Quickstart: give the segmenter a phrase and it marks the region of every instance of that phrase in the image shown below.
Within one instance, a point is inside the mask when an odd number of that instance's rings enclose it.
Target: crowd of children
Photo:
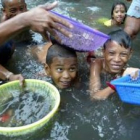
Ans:
[[[96,58],[90,62],[90,81],[89,83],[90,95],[92,99],[105,99],[111,94],[115,92],[115,88],[109,84],[110,80],[120,77],[124,74],[123,73],[127,74],[131,72],[130,68],[125,71],[127,63],[131,56],[132,52],[131,38],[123,29],[119,29],[110,33],[109,32],[110,39],[105,42],[103,49],[103,54],[102,58]],[[78,72],[78,65],[76,51],[71,49],[67,46],[61,44],[52,38],[51,42],[47,43],[47,46],[44,46],[43,55],[39,56],[42,60],[41,60],[44,64],[44,66],[47,76],[50,76],[55,86],[61,89],[68,88],[74,85],[77,80]],[[3,11],[3,15],[1,21],[1,22],[5,22],[5,21],[10,19],[19,14],[27,11],[26,4],[24,0],[2,0]],[[111,20],[104,24],[110,26],[115,25],[119,26],[124,23],[126,15],[127,9],[124,3],[118,2],[113,5],[111,12]],[[2,61],[4,59],[8,60],[11,56],[14,51],[14,45],[12,40],[2,45],[4,46],[0,48],[0,57],[2,57]],[[22,75],[15,75],[7,70],[1,64],[0,67],[0,75],[1,79],[5,80],[6,79],[11,81],[19,79],[23,84],[24,79]],[[106,74],[111,78],[102,80],[102,78],[106,78]],[[0,62],[0,64],[7,63],[5,62]],[[8,58],[4,58],[5,55]],[[105,82],[106,83],[102,83],[102,81]],[[105,85],[105,87],[102,86]]]

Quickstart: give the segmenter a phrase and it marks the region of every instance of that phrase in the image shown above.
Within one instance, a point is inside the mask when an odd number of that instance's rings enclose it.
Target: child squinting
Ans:
[[[103,54],[103,58],[97,58],[90,63],[90,95],[92,99],[96,99],[100,100],[101,99],[105,99],[111,94],[115,92],[115,88],[111,85],[108,83],[106,84],[106,82],[109,82],[114,79],[119,77],[122,76],[125,69],[127,63],[131,56],[132,52],[131,44],[131,40],[129,36],[122,30],[120,29],[121,30],[114,31],[109,34],[110,35],[110,39],[104,44]],[[103,84],[105,84],[105,86],[103,89]],[[105,83],[103,83],[104,81]]]

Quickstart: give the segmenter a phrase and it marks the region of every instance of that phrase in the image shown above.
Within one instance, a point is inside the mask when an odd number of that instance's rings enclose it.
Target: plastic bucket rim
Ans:
[[[0,127],[0,132],[5,133],[10,133],[10,131],[12,136],[13,134],[11,133],[18,132],[19,132],[30,129],[31,128],[33,128],[39,125],[40,124],[42,124],[43,125],[42,123],[44,122],[44,126],[46,122],[54,115],[58,108],[60,103],[60,95],[58,89],[53,85],[48,82],[42,80],[32,79],[25,79],[25,82],[30,82],[34,81],[35,82],[44,83],[48,85],[58,94],[55,95],[57,95],[56,99],[57,99],[53,108],[46,116],[39,120],[31,124],[26,125],[17,127]],[[0,86],[0,88],[6,86],[6,85],[10,85],[11,83],[14,84],[19,82],[19,80],[17,80],[15,81],[9,82]]]

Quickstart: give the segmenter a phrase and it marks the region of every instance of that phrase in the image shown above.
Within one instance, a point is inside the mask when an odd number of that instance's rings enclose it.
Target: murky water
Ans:
[[[0,103],[0,108],[1,112],[0,117],[2,118],[0,122],[0,126],[5,127],[17,127],[27,125],[35,122],[41,119],[49,113],[52,107],[51,103],[52,101],[49,96],[46,99],[42,94],[38,94],[39,90],[38,92],[31,90],[24,89],[23,91],[14,90],[10,91],[12,92],[12,95],[18,95],[16,96],[1,104]],[[40,92],[42,92],[41,89]]]
[[[78,54],[79,58],[79,73],[81,80],[81,85],[76,89],[69,89],[60,91],[61,97],[61,104],[58,112],[55,117],[52,121],[50,126],[30,135],[18,137],[7,138],[0,136],[1,140],[58,140],[133,140],[131,139],[139,140],[140,131],[139,127],[140,123],[140,106],[137,106],[124,103],[121,102],[117,94],[112,96],[108,99],[104,101],[97,101],[91,102],[89,98],[88,87],[88,82],[89,70],[88,65],[85,58],[85,54]],[[110,12],[112,4],[116,0],[64,0],[60,0],[60,5],[54,10],[86,24],[94,28],[107,33],[113,29],[104,27],[102,24],[98,23],[98,19],[105,17],[110,18]],[[21,73],[27,78],[32,78],[46,80],[48,81],[49,79],[43,76],[39,75],[39,72],[43,70],[43,66],[37,62],[35,58],[31,55],[30,50],[33,46],[23,44],[18,46],[11,61],[8,65],[9,69],[16,73]],[[139,34],[133,43],[134,48],[134,52],[132,58],[129,62],[129,65],[140,68],[139,57],[140,48],[138,47],[140,42],[140,37]],[[48,0],[26,0],[29,8],[33,7],[39,4],[44,4]],[[38,42],[40,36],[36,34],[35,38]]]

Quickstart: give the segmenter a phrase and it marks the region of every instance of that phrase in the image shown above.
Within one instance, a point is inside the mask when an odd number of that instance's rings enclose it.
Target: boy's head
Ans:
[[[114,31],[109,34],[110,38],[104,45],[104,49],[103,51],[105,62],[105,66],[106,70],[110,73],[116,73],[116,74],[121,72],[126,64],[130,58],[132,53],[131,43],[131,39],[129,35],[121,29],[120,29],[116,31]]]
[[[77,60],[77,56],[75,51],[70,49],[63,45],[61,45],[58,43],[54,43],[48,50],[46,58],[46,64],[45,69],[48,76],[52,76],[51,77],[53,81],[57,87],[62,89],[70,87],[73,83],[76,78],[77,74],[78,65]]]
[[[27,11],[27,9],[26,5],[25,0],[1,0],[1,2],[3,7],[2,11],[3,9],[3,11],[7,17],[7,19],[9,19],[19,14]]]

